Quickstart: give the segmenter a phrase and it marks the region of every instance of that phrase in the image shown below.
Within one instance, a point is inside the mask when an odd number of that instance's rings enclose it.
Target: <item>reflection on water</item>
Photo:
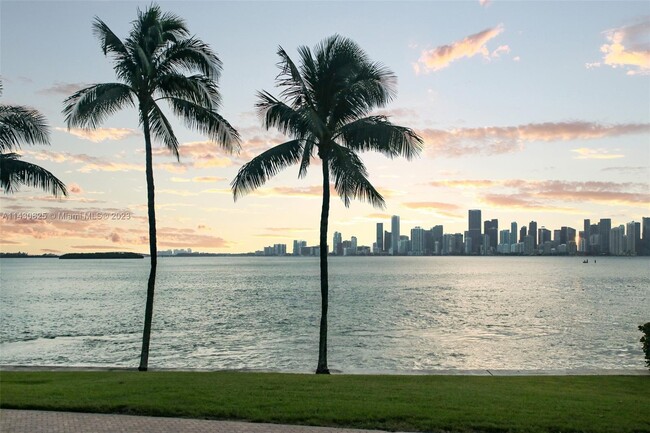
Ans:
[[[330,259],[330,368],[343,371],[449,369],[486,369],[644,368],[637,327],[650,319],[650,261],[646,258],[601,258],[597,264],[582,264],[581,258],[525,257],[362,257]],[[311,371],[316,364],[320,298],[317,258],[192,257],[160,259],[150,362],[151,367],[254,369]],[[0,364],[94,365],[137,366],[148,271],[148,260],[109,260],[3,259],[0,265],[1,307]]]

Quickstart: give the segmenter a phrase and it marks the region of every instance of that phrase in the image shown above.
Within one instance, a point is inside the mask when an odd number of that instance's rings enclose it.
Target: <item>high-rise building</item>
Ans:
[[[643,217],[641,225],[642,227],[642,235],[641,246],[640,250],[642,255],[650,255],[650,217]]]
[[[484,223],[484,235],[488,235],[487,236],[488,243],[483,242],[485,254],[490,253],[490,251],[496,251],[498,242],[498,219],[493,219],[491,220],[486,220]]]
[[[389,253],[390,253],[391,249],[392,241],[392,236],[391,232],[387,231],[384,231],[384,252]]]
[[[527,226],[522,226],[519,233],[519,242],[522,243],[524,242],[524,239],[527,235]]]
[[[623,255],[625,251],[625,225],[620,225],[619,227],[615,227],[610,230],[609,237],[609,251],[608,249],[609,254],[617,256]]]
[[[590,244],[589,242],[590,232],[591,222],[590,224],[590,219],[584,219],[583,224],[584,249],[585,256],[591,254]]]
[[[383,239],[384,234],[383,223],[377,223],[376,228],[376,247],[379,252],[383,251],[384,250]]]
[[[537,222],[535,221],[530,221],[529,225],[528,226],[528,235],[532,237],[533,239],[533,249],[536,249],[538,244],[538,240],[537,235],[538,235],[537,230]],[[539,242],[542,243],[541,239]]]
[[[357,243],[357,237],[353,236],[351,238],[350,245],[351,255],[356,255],[357,251],[358,244]]]
[[[481,214],[481,210],[468,210],[468,235],[467,237],[471,238],[470,246],[468,254],[478,254],[480,250],[481,240],[481,223],[482,219]],[[468,245],[467,239],[465,244]]]
[[[436,225],[431,229],[433,240],[433,248],[431,253],[437,255],[442,254],[443,240],[443,225]],[[436,250],[436,242],[439,244]]]
[[[516,244],[517,242],[518,226],[517,222],[511,222],[510,237],[510,244]]]
[[[306,241],[300,240],[294,240],[293,243],[293,250],[292,252],[294,256],[297,256],[302,255],[302,248],[306,248],[307,244]]]
[[[336,255],[342,256],[343,254],[342,238],[342,234],[339,232],[334,232],[333,239],[333,253]]]
[[[608,254],[610,250],[609,245],[611,226],[611,219],[605,218],[607,219],[600,219],[599,224],[599,234],[600,254]]]
[[[400,226],[400,217],[394,214],[391,219],[391,255],[399,255]]]
[[[639,237],[639,232],[637,227],[640,224],[633,221],[626,223],[626,246],[625,250],[626,254],[633,255],[637,255],[637,247],[639,243],[638,241]]]
[[[538,244],[536,245],[542,245],[546,242],[551,242],[551,231],[542,226],[543,227],[538,230],[537,236],[538,234]],[[528,234],[532,237],[532,232]],[[535,248],[536,248],[535,243],[533,243],[534,247]]]
[[[425,230],[418,226],[414,227],[416,228],[411,229],[411,247],[410,249],[413,255],[424,255],[425,247],[424,242],[425,234]]]

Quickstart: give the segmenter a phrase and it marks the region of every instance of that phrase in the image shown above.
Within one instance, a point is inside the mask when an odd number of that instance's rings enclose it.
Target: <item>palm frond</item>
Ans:
[[[157,93],[163,96],[159,99],[164,99],[168,97],[174,97],[187,100],[206,107],[218,108],[220,104],[220,96],[218,87],[214,80],[204,75],[197,75],[187,76],[176,73],[168,73],[157,77],[155,85]]]
[[[236,199],[256,189],[265,183],[271,177],[290,165],[297,163],[302,155],[303,147],[303,142],[300,140],[292,140],[276,146],[262,153],[241,167],[231,185],[235,201]]]
[[[188,72],[199,71],[206,76],[215,80],[219,78],[222,68],[222,62],[207,44],[200,40],[195,38],[188,38],[190,39],[181,40],[167,46],[158,53],[156,61],[156,68],[159,74],[177,73],[180,71],[186,71]]]
[[[179,143],[173,131],[173,129],[170,123],[156,103],[152,101],[150,105],[151,109],[149,113],[149,123],[151,132],[155,139],[159,140],[168,148],[178,161],[180,161],[179,148],[178,150]]]
[[[305,83],[303,78],[299,70],[283,48],[279,47],[277,54],[281,57],[281,61],[277,64],[281,71],[277,78],[277,86],[284,88],[281,93],[281,97],[288,99],[294,108],[304,105],[308,105],[315,110],[315,104],[310,90]],[[301,47],[305,50],[310,50],[306,47]]]
[[[299,178],[306,176],[307,170],[310,164],[313,153],[314,145],[314,141],[310,139],[305,141],[303,152],[300,164]]]
[[[368,173],[363,163],[355,152],[337,144],[333,143],[328,154],[328,161],[329,167],[333,176],[336,190],[346,207],[349,207],[351,199],[360,199],[368,202],[374,206],[380,208],[385,208],[385,202],[382,196],[374,187],[367,178]]]
[[[279,100],[267,92],[257,92],[258,101],[255,105],[259,115],[263,117],[263,124],[266,129],[273,127],[278,128],[282,133],[291,135],[297,138],[303,138],[310,134],[321,135],[324,126],[314,114],[310,107],[306,106],[294,108]]]
[[[422,148],[423,141],[412,129],[392,124],[385,116],[370,116],[349,123],[341,127],[335,138],[340,138],[343,144],[354,151],[365,151],[372,150],[377,151],[391,158],[402,156],[410,160],[419,154]]]
[[[12,193],[18,190],[20,185],[38,188],[48,192],[52,194],[56,197],[67,196],[67,190],[65,184],[57,178],[49,171],[37,165],[24,161],[20,160],[20,155],[13,153],[8,153],[4,154],[0,154],[0,185],[3,189],[5,193]]]
[[[212,108],[203,106],[180,98],[173,97],[169,97],[164,99],[169,102],[174,113],[182,117],[187,126],[207,135],[213,140],[217,142],[221,147],[230,152],[238,152],[241,146],[238,132],[221,116]]]
[[[49,144],[49,129],[45,117],[38,111],[30,108],[22,106],[0,105],[0,151],[7,151],[20,148],[22,143],[31,144]]]
[[[77,92],[64,100],[64,106],[63,113],[68,127],[95,128],[100,124],[110,115],[127,106],[135,106],[133,99],[133,90],[127,85],[120,83],[106,83],[93,85]]]

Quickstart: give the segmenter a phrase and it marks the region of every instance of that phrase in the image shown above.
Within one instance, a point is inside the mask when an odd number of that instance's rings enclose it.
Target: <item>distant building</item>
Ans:
[[[517,242],[518,226],[517,222],[511,222],[510,235],[510,243],[512,244],[516,244]]]
[[[610,251],[609,243],[610,239],[611,223],[611,219],[605,218],[604,219],[600,219],[599,224],[599,240],[600,254],[608,254]]]
[[[395,255],[399,254],[400,226],[400,216],[395,215],[391,217],[391,255]]]
[[[481,210],[475,210],[468,210],[468,230],[466,236],[470,238],[471,242],[468,243],[466,238],[466,245],[470,245],[470,248],[468,254],[478,254],[480,250],[481,240],[481,223],[482,219],[481,214]]]
[[[487,235],[487,243],[483,242],[485,254],[489,254],[496,251],[498,242],[499,241],[498,236],[498,219],[493,219],[491,220],[486,220],[484,223],[484,235]]]
[[[524,239],[527,235],[527,228],[526,226],[522,226],[519,232],[519,241],[520,243],[524,243]]]
[[[424,241],[425,235],[425,230],[418,226],[417,226],[411,230],[411,243],[410,250],[413,255],[424,255],[425,247]]]
[[[383,223],[377,223],[376,226],[376,245],[375,247],[378,252],[382,252],[384,249],[384,232]]]
[[[340,232],[336,231],[333,236],[333,254],[342,256],[343,254],[342,238],[342,234]]]
[[[528,235],[532,237],[533,241],[533,249],[536,249],[538,244],[538,240],[537,235],[538,235],[537,230],[537,222],[535,221],[530,221],[528,227]],[[540,244],[543,241],[539,240]]]
[[[385,231],[384,232],[384,250],[382,250],[386,253],[390,253],[391,249],[392,241],[392,236],[391,232]]]

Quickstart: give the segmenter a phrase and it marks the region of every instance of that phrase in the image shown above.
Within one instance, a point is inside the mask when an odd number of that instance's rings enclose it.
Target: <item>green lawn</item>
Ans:
[[[204,418],[410,431],[555,432],[650,432],[650,376],[539,376],[509,377],[444,376],[383,376],[339,375],[325,376],[290,374],[223,372],[153,372],[141,373],[132,371],[76,372],[5,372],[0,372],[0,403],[3,408],[39,409]]]

